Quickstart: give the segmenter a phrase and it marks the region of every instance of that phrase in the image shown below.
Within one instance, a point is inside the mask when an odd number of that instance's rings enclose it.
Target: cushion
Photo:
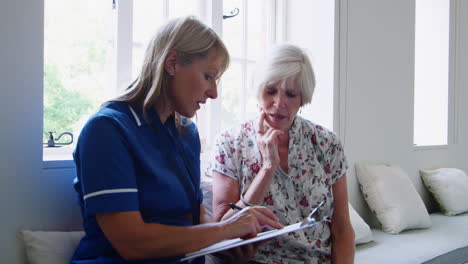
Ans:
[[[381,162],[360,161],[355,164],[357,178],[364,198],[382,226],[382,230],[388,233],[397,234],[404,230],[410,229],[427,228],[431,227],[431,221],[427,209],[408,176],[400,167],[393,165]]]
[[[371,230],[369,226],[360,216],[355,210],[351,204],[349,203],[348,205],[349,209],[349,213],[351,222],[355,235],[355,244],[362,244],[367,243],[371,241],[373,241],[373,236]]]
[[[59,264],[70,263],[71,258],[80,240],[84,235],[83,231],[66,232],[50,231],[38,231],[22,230],[21,234],[24,240],[27,257],[29,264]]]
[[[420,174],[425,185],[432,194],[439,205],[443,214],[450,216],[456,215],[468,211],[468,177],[466,173],[459,169],[453,168],[439,168],[441,169],[427,170],[420,170]]]

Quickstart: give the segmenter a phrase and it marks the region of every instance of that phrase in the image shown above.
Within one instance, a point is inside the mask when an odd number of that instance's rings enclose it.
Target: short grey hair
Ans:
[[[280,82],[282,86],[289,80],[294,80],[299,87],[301,92],[301,106],[305,105],[311,102],[316,83],[315,75],[311,64],[309,58],[303,49],[295,45],[287,43],[283,43],[274,46],[265,58],[265,59],[257,64],[256,71],[253,78],[253,87],[256,91],[257,99],[259,100],[262,92],[265,87],[273,83]]]

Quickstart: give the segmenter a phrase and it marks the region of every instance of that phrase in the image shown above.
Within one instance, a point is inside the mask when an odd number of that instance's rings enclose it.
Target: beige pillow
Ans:
[[[379,162],[360,161],[355,164],[356,172],[363,196],[372,211],[376,216],[382,226],[383,231],[388,233],[397,234],[404,230],[410,229],[429,228],[431,225],[431,220],[423,202],[408,176],[400,167],[385,163]]]
[[[371,241],[373,241],[373,236],[371,230],[369,226],[360,216],[355,210],[351,204],[349,203],[348,205],[349,209],[349,213],[351,222],[355,235],[355,244],[362,244],[367,243]]]
[[[21,234],[24,240],[27,257],[29,264],[59,264],[70,263],[71,258],[80,240],[84,235],[83,231],[66,232],[50,231],[38,231],[22,230]]]
[[[420,170],[420,174],[425,185],[432,194],[437,202],[440,206],[443,214],[450,216],[459,214],[468,211],[468,177],[466,173],[459,169],[453,168],[439,168],[441,169],[429,170]]]

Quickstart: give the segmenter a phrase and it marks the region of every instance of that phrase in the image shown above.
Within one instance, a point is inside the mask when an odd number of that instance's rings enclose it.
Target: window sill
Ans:
[[[414,145],[413,149],[416,151],[420,151],[435,150],[445,150],[449,149],[449,146],[447,145],[436,145],[422,146]]]
[[[43,150],[43,169],[52,169],[71,168],[75,168],[75,166],[72,155],[74,146],[66,146],[62,147],[54,148],[49,148],[45,147]]]

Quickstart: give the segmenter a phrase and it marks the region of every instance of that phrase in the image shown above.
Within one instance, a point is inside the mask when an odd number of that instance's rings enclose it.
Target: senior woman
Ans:
[[[258,247],[254,246],[248,249],[242,257],[244,261],[250,259],[250,263],[352,263],[354,258],[354,234],[349,217],[346,177],[347,163],[342,144],[334,133],[297,115],[300,108],[311,101],[315,85],[315,76],[308,57],[301,48],[290,44],[282,44],[273,48],[265,60],[257,69],[254,81],[260,108],[259,116],[222,132],[216,140],[215,159],[213,170],[213,207],[215,219],[219,221],[227,219],[236,212],[229,207],[229,203],[234,203],[241,207],[263,205],[272,210],[284,225],[292,224],[303,220],[321,201],[326,202],[319,210],[320,218],[329,217],[330,221],[324,221],[314,227],[275,238]]]

